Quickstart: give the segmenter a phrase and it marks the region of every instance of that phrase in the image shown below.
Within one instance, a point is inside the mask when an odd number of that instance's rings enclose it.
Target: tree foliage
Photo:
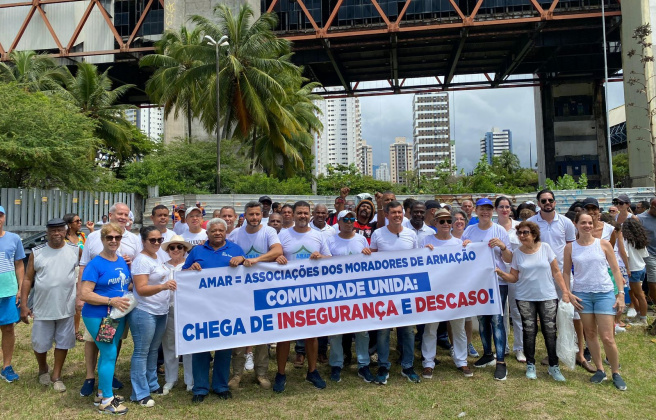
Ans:
[[[350,166],[340,165],[334,167],[330,165],[327,168],[328,175],[320,175],[317,180],[317,191],[318,195],[339,195],[341,187],[350,187],[351,194],[355,195],[366,192],[371,193],[378,191],[394,190],[394,186],[389,182],[376,180],[372,177],[362,175],[352,163]]]
[[[616,187],[630,186],[629,162],[628,153],[622,153],[617,155],[613,156],[613,175]]]
[[[96,124],[94,120],[78,112],[72,104],[56,96],[49,96],[39,92],[27,92],[20,84],[14,83],[0,84],[0,97],[3,101],[0,111],[0,184],[4,187],[23,188],[36,187],[41,188],[88,189],[96,185],[103,171],[98,169],[94,163],[95,150],[100,142],[94,135]]]

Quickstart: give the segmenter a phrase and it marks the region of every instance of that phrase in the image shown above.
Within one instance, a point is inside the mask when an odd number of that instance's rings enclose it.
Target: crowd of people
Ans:
[[[493,379],[502,381],[507,379],[506,356],[510,354],[509,335],[512,326],[512,351],[518,362],[526,363],[526,378],[537,380],[536,337],[540,328],[548,356],[540,362],[555,381],[567,381],[558,365],[556,319],[559,300],[577,308],[574,322],[579,348],[575,363],[593,374],[589,381],[599,384],[607,379],[604,362],[610,365],[612,383],[619,391],[628,389],[621,375],[615,334],[624,331],[627,324],[646,327],[648,306],[643,285],[646,280],[649,299],[656,303],[656,198],[633,207],[630,198],[622,193],[605,214],[594,197],[573,204],[565,216],[557,213],[554,192],[545,189],[536,195],[537,203],[525,202],[515,206],[509,198],[465,200],[457,205],[407,199],[400,203],[392,192],[360,195],[357,207],[346,201],[349,189],[343,187],[331,213],[326,205],[299,201],[293,204],[274,203],[268,195],[246,204],[241,215],[230,205],[214,211],[206,222],[201,204],[189,207],[156,205],[151,211],[151,223],[136,234],[130,231],[131,211],[123,202],[114,204],[98,230],[88,222],[89,236],[82,232],[82,219],[74,213],[47,222],[47,242],[34,248],[26,266],[20,237],[4,230],[5,209],[0,205],[0,330],[2,335],[3,377],[8,383],[20,379],[12,366],[16,322],[32,323],[31,342],[38,365],[37,381],[60,392],[67,391],[61,373],[68,351],[83,340],[86,375],[79,394],[93,398],[99,412],[126,414],[125,399],[113,392],[124,387],[115,374],[116,362],[129,330],[134,344],[130,362],[131,401],[145,408],[156,405],[152,395],[170,393],[178,383],[181,363],[184,383],[194,403],[201,403],[211,391],[221,399],[229,399],[247,370],[254,370],[257,384],[278,393],[285,391],[291,341],[175,357],[174,314],[175,272],[273,262],[283,265],[295,260],[388,252],[485,243],[492,249],[503,313],[476,317],[483,349],[480,355],[472,341],[472,318],[395,328],[402,377],[414,383],[433,378],[438,345],[449,349],[455,368],[466,377],[474,376],[468,358],[475,358],[474,368],[494,367]],[[293,367],[307,367],[307,381],[320,390],[327,387],[317,365],[328,364],[330,382],[340,382],[343,368],[351,364],[353,341],[358,375],[364,382],[385,385],[390,377],[390,329],[296,340]],[[278,366],[272,383],[269,371],[269,349],[274,347]],[[421,371],[416,372],[415,342],[420,342]],[[47,365],[47,354],[54,345],[54,367]]]

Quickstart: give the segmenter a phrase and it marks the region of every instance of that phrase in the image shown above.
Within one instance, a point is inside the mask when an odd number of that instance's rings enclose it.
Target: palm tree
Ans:
[[[135,85],[121,85],[112,90],[112,83],[107,74],[109,69],[99,75],[97,66],[86,62],[78,62],[75,77],[66,66],[60,76],[55,78],[61,85],[55,92],[79,108],[82,112],[96,121],[95,135],[103,141],[105,147],[100,152],[105,166],[110,167],[121,166],[123,162],[136,156],[148,152],[152,147],[152,143],[126,118],[125,111],[136,107],[117,103],[120,97]]]
[[[57,65],[55,61],[50,57],[42,54],[38,54],[34,51],[12,51],[9,56],[11,64],[0,62],[0,82],[10,83],[14,82],[22,86],[28,91],[33,92],[45,90],[50,90],[53,86],[52,78],[62,72],[62,67]]]
[[[181,80],[184,73],[199,64],[199,60],[192,55],[188,54],[188,49],[184,46],[198,46],[202,44],[203,39],[201,30],[197,27],[190,31],[183,25],[179,32],[165,31],[161,40],[155,44],[156,53],[143,57],[140,61],[140,67],[153,67],[157,69],[146,84],[146,91],[152,101],[164,107],[164,114],[167,118],[173,110],[176,120],[182,111],[186,119],[188,137],[192,138],[192,120],[198,114],[195,112],[196,102],[204,88],[201,83],[201,79],[187,81]]]

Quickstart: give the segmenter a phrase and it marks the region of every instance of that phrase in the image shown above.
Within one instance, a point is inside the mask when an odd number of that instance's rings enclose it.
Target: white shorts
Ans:
[[[75,339],[74,317],[70,317],[58,320],[34,320],[32,328],[32,346],[34,351],[38,353],[45,353],[51,349],[54,341],[56,349],[69,350],[75,347],[76,337]]]

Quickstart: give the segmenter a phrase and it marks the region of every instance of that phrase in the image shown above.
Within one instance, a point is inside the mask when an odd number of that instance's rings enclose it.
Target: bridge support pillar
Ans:
[[[634,0],[628,5],[623,3],[622,12],[622,25],[621,30],[624,88],[629,165],[629,170],[632,187],[653,187],[655,183],[654,155],[650,142],[650,118],[647,110],[654,112],[654,104],[648,105],[648,98],[656,97],[656,89],[654,77],[654,65],[649,65],[646,70],[638,56],[628,57],[629,51],[635,50],[637,54],[642,54],[642,49],[632,37],[635,29],[642,25],[650,23],[650,9],[648,0]],[[637,84],[632,86],[627,83],[630,78],[636,78],[639,84],[647,85],[647,94],[636,92],[642,87]],[[651,42],[651,35],[647,41]],[[650,51],[648,55],[654,55]]]
[[[539,183],[544,186],[546,178],[554,180],[568,173],[577,180],[581,174],[586,174],[590,188],[610,184],[610,177],[605,126],[606,120],[603,84],[598,80],[589,83],[553,84],[547,81],[535,88],[536,118],[536,136],[537,142]]]

